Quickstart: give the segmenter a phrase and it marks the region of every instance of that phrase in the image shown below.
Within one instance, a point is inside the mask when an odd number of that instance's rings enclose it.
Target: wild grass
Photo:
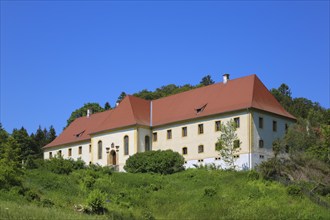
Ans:
[[[14,191],[10,192],[0,191],[0,219],[329,219],[329,210],[312,203],[309,199],[303,196],[296,196],[288,195],[286,187],[276,182],[260,180],[250,180],[247,172],[196,169],[192,169],[170,175],[148,174],[115,173],[111,175],[101,174],[94,175],[83,170],[78,170],[68,175],[55,174],[45,170],[27,170],[24,182],[25,188],[37,193],[40,197],[39,201],[28,201],[25,196],[19,195]],[[101,215],[92,215],[82,214],[74,211],[74,205],[86,205],[88,194],[95,189],[100,189],[106,197],[105,207],[108,211]],[[91,186],[86,188],[84,180],[89,174],[93,180],[88,182]],[[49,200],[54,204],[50,207],[43,207],[43,200]]]

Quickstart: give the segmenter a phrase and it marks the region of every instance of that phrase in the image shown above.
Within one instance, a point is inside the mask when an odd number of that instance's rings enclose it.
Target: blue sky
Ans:
[[[329,109],[329,1],[192,1],[166,2],[136,1],[1,1],[1,123],[7,131],[23,126],[30,132],[35,132],[39,125],[46,127],[53,125],[59,134],[62,130],[71,112],[89,102],[98,102],[103,106],[108,100],[113,107],[122,90],[129,94],[145,89],[152,90],[158,87],[172,83],[179,85],[199,83],[203,76],[210,74],[216,82],[221,81],[222,73],[230,73],[232,79],[256,73],[269,89],[279,87],[281,83],[287,83],[291,89],[293,97],[305,97],[319,103]]]

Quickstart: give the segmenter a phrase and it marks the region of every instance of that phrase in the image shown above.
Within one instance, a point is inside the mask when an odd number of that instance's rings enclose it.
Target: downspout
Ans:
[[[151,99],[150,106],[150,131],[151,133],[150,137],[151,137],[149,141],[150,141],[150,150],[151,150],[153,149],[152,142],[153,144],[152,137],[153,139],[152,134],[153,136],[152,131],[152,124],[153,110],[153,103]]]

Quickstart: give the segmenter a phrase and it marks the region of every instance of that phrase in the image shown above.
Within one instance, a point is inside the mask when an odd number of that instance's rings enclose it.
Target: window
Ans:
[[[259,117],[259,128],[261,128],[262,130],[263,126],[263,118],[261,117]]]
[[[150,151],[151,150],[150,147],[150,138],[147,134],[147,136],[145,136],[145,151]]]
[[[285,127],[285,133],[289,132],[288,131],[288,124],[286,122]]]
[[[182,137],[186,137],[187,135],[187,127],[182,127]]]
[[[235,119],[234,117],[234,122],[236,126],[236,128],[239,128],[240,126],[240,119],[241,118],[237,117]]]
[[[72,149],[70,147],[68,150],[68,155],[69,157],[72,156]]]
[[[198,114],[204,111],[204,110],[207,105],[208,104],[204,104],[204,105],[200,107],[195,109],[196,113],[197,114]]]
[[[99,141],[98,144],[98,159],[102,159],[102,141]]]
[[[239,158],[241,156],[237,155],[232,156],[235,158]]]
[[[238,140],[236,140],[233,142],[234,148],[239,148],[240,146],[240,141]]]
[[[203,124],[199,124],[198,127],[198,134],[203,134],[204,133]]]
[[[167,130],[167,139],[172,139],[172,130]]]
[[[199,145],[198,148],[198,153],[203,153],[204,151],[204,146],[203,145]]]
[[[57,152],[58,156],[62,156],[62,151],[60,150]]]
[[[82,146],[79,146],[78,150],[78,154],[81,155],[82,153]]]
[[[49,152],[49,159],[53,158],[52,152]]]
[[[260,160],[261,159],[264,159],[264,155],[259,155]]]
[[[187,147],[183,147],[182,149],[182,153],[183,155],[187,155],[188,152]]]
[[[261,138],[259,141],[259,148],[263,148],[264,146],[264,142]]]
[[[92,149],[90,148],[92,148],[90,144],[89,147],[89,153],[91,153]]]
[[[215,131],[220,131],[221,129],[221,121],[215,121]]]
[[[277,121],[273,120],[273,131],[276,132],[277,130]]]
[[[124,138],[124,155],[128,155],[129,153],[129,137],[126,135]]]
[[[153,135],[153,142],[156,142],[158,138],[157,137],[157,132],[154,132]]]

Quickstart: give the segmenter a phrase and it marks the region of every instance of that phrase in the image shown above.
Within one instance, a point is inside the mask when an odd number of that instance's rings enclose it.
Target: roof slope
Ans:
[[[268,90],[256,75],[252,75],[236,79],[230,80],[225,84],[223,82],[191,90],[152,101],[152,114],[150,113],[151,105],[151,101],[132,96],[126,96],[117,108],[111,110],[94,114],[89,117],[82,117],[77,119],[67,128],[52,142],[44,147],[51,147],[90,139],[90,134],[121,128],[134,125],[158,126],[185,120],[189,120],[206,116],[229,112],[250,108],[258,109],[276,114],[288,118],[295,119],[295,117],[288,113]],[[152,120],[149,119],[152,115]]]
[[[91,139],[90,138],[90,134],[96,133],[108,130],[129,126],[138,124],[150,126],[150,101],[145,100],[137,97],[131,96],[126,96],[119,106],[114,109],[99,113],[92,114],[89,118],[85,117],[80,117],[75,120],[53,141],[49,144],[45,146],[45,148],[50,147],[62,145]]]
[[[226,84],[222,83],[218,83],[208,86],[195,89],[185,92],[163,98],[153,101],[153,119],[152,117],[153,126],[157,126],[174,122],[227,112],[249,108],[254,108],[274,113],[286,117],[294,119],[292,115],[285,111],[284,109],[262,83],[256,75],[248,76],[228,81]],[[199,113],[196,112],[200,109]]]
[[[49,144],[45,146],[45,148],[62,145],[65,144],[78,142],[82,141],[86,141],[90,139],[90,137],[89,133],[93,130],[97,128],[104,120],[112,114],[113,110],[109,110],[102,112],[93,114],[88,117],[81,117],[74,120],[59,136],[50,143]]]

